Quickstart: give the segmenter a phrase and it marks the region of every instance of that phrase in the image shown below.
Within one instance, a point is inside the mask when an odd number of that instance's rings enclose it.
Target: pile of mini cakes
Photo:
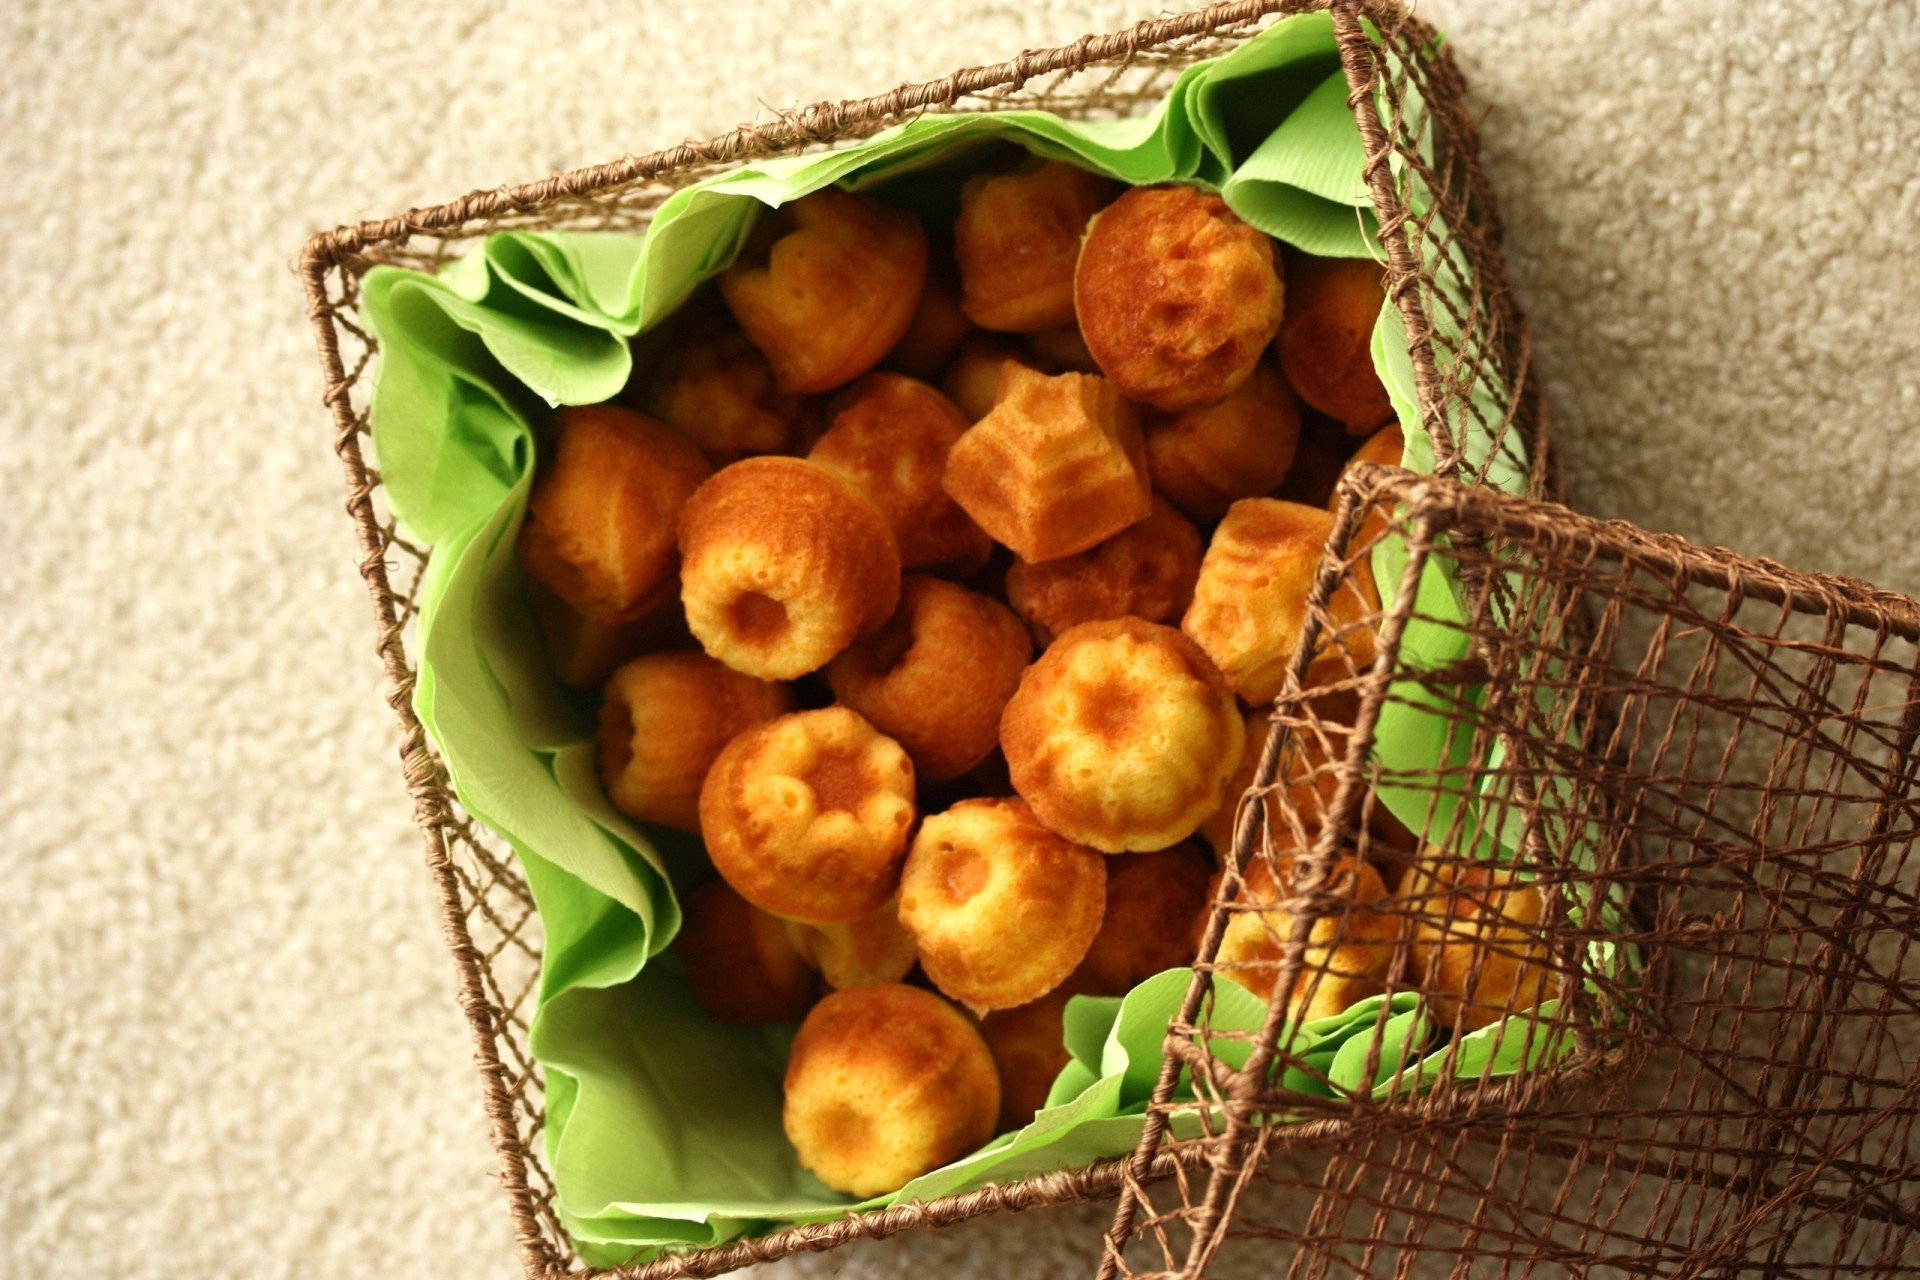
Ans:
[[[1217,196],[1181,186],[1124,189],[1069,165],[1025,159],[968,178],[955,222],[935,227],[876,197],[825,189],[763,216],[736,264],[664,326],[616,404],[560,409],[544,441],[518,551],[558,676],[601,690],[599,770],[613,804],[638,819],[699,834],[718,877],[684,888],[678,952],[694,997],[716,1020],[800,1023],[785,1078],[785,1127],[802,1163],[830,1187],[862,1196],[888,1191],[1031,1119],[1064,1062],[1061,1011],[1072,994],[1122,994],[1154,973],[1189,963],[1210,890],[1303,624],[1307,589],[1333,520],[1322,504],[1350,455],[1396,464],[1402,444],[1368,351],[1383,289],[1375,263],[1299,257],[1239,220]],[[1416,966],[1466,1026],[1539,999],[1546,971],[1515,944],[1471,967],[1452,959],[1459,938],[1523,932],[1539,911],[1525,887],[1489,876],[1470,886],[1347,858],[1334,871],[1354,910],[1315,925],[1307,962],[1321,977],[1292,995],[1301,1018],[1336,1011],[1382,987],[1410,914],[1381,910],[1390,880],[1435,904],[1413,939]],[[1250,870],[1220,957],[1236,980],[1270,998],[1291,895],[1286,857]],[[1372,660],[1375,590],[1362,565],[1342,587],[1315,678],[1343,679]],[[1295,748],[1271,801],[1318,814],[1339,735]]]

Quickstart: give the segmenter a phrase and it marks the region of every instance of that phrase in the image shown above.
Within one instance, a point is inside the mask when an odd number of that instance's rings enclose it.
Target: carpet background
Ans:
[[[0,11],[0,282],[0,870],[0,1275],[505,1277],[518,1273],[399,772],[292,259],[309,229],[718,131],[757,110],[878,89],[1148,16],[1117,0],[956,1],[942,6],[751,0],[730,7],[455,0],[214,3],[31,0]],[[1920,221],[1920,15],[1915,6],[1693,0],[1433,0],[1425,14],[1449,27],[1487,114],[1484,139],[1575,500],[1587,510],[1920,594],[1920,435],[1920,336],[1912,230]],[[1082,1274],[1108,1210],[1098,1206],[1001,1221],[783,1265],[780,1275]]]

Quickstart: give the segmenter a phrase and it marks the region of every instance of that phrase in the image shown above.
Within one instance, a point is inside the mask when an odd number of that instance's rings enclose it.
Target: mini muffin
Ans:
[[[975,333],[961,342],[941,378],[940,389],[961,411],[970,424],[985,417],[998,401],[1003,370],[1008,363],[1020,364],[1036,372],[1043,372],[1041,364],[1010,341],[997,335]]]
[[[1348,691],[1326,693],[1313,700],[1313,727],[1296,723],[1277,763],[1274,786],[1266,797],[1268,824],[1280,840],[1282,831],[1316,832],[1331,816],[1340,763],[1344,761],[1353,722],[1357,716],[1358,699]],[[1223,862],[1230,853],[1241,798],[1253,785],[1272,723],[1272,709],[1263,707],[1245,712],[1245,747],[1243,757],[1228,787],[1225,803],[1199,828],[1199,833]]]
[[[1006,578],[1007,599],[1043,647],[1058,635],[1079,623],[1132,616],[1155,622],[1176,623],[1190,602],[1202,554],[1202,542],[1197,529],[1156,494],[1149,516],[1084,552],[1032,565],[1019,560],[1010,566]]]
[[[828,187],[763,216],[740,259],[719,278],[722,297],[749,339],[768,357],[778,390],[789,395],[809,394],[841,386],[874,366],[906,333],[918,305],[928,264],[925,233],[914,215],[867,197]]]
[[[849,709],[832,707],[793,713],[742,732],[725,747],[708,772],[699,800],[700,830],[715,868],[735,889],[761,909],[786,919],[828,924],[857,922],[877,909],[893,894],[914,815],[914,770],[904,751]]]
[[[1388,394],[1372,362],[1372,334],[1385,300],[1382,268],[1370,259],[1330,259],[1290,253],[1285,260],[1288,305],[1274,344],[1283,373],[1301,400],[1345,425],[1351,434],[1366,434],[1392,413]]]
[[[1550,958],[1542,929],[1546,906],[1537,886],[1491,863],[1443,860],[1429,847],[1428,856],[1409,869],[1403,889],[1413,923],[1413,979],[1425,993],[1441,1026],[1475,1030],[1512,1013],[1533,1008],[1551,993],[1553,980]]]
[[[784,922],[788,939],[802,957],[835,991],[875,983],[901,982],[918,960],[914,940],[898,922],[897,903],[891,899],[859,921],[840,924],[811,924],[794,921]]]
[[[964,1015],[932,993],[898,984],[875,984],[830,994],[812,1009],[793,1040],[784,1080],[783,1128],[802,1165],[832,1189],[862,1198],[889,1192],[976,1149],[992,1137],[1000,1106],[1000,1087],[993,1060],[981,1036]]]
[[[643,616],[671,594],[676,563],[675,530],[683,505],[709,475],[708,461],[690,441],[658,420],[610,405],[560,408],[553,417],[549,451],[538,468],[517,546],[519,560],[527,574],[587,618],[606,623],[630,622]]]
[[[1011,172],[975,174],[962,187],[960,213],[954,228],[955,254],[962,280],[962,307],[975,324],[990,330],[1025,333],[1058,329],[1074,322],[1074,273],[1087,222],[1112,197],[1113,184],[1076,166],[1056,161],[1034,161]]]
[[[942,480],[950,450],[971,425],[952,402],[930,385],[898,374],[877,373],[866,376],[849,391],[828,429],[810,451],[807,458],[838,476],[871,498],[888,522],[904,568],[951,565],[977,570],[991,552],[990,538],[942,489]]]
[[[915,575],[904,579],[900,606],[892,618],[871,636],[856,642],[827,667],[826,678],[837,699],[903,745],[922,780],[939,781],[962,775],[984,761],[997,745],[1001,711],[1014,692],[1032,656],[1032,647],[1019,620],[1000,603],[942,580]]]
[[[899,601],[900,557],[883,513],[865,495],[824,468],[805,460],[762,456],[739,461],[719,471],[687,501],[680,519],[681,581],[688,626],[707,652],[737,670],[766,679],[790,679],[819,668],[858,636],[884,623]]]
[[[717,1022],[751,1025],[798,1021],[805,1015],[817,994],[818,978],[788,939],[782,922],[750,904],[721,880],[704,882],[683,896],[683,921],[675,942],[694,1000]]]
[[[1311,506],[1326,506],[1330,501],[1337,481],[1353,450],[1354,440],[1342,425],[1308,408],[1302,407],[1300,413],[1301,426],[1292,464],[1285,478],[1270,496]]]
[[[630,816],[696,833],[700,830],[699,797],[708,769],[730,741],[744,730],[784,714],[792,708],[788,689],[735,672],[702,652],[671,652],[640,657],[621,666],[607,683],[599,716],[597,743],[600,777],[614,805]]]
[[[1301,423],[1293,396],[1272,366],[1263,361],[1237,390],[1222,401],[1169,415],[1148,417],[1143,426],[1149,471],[1153,485],[1191,518],[1205,523],[1219,520],[1235,500],[1269,494],[1285,479],[1294,458]]]
[[[1364,463],[1396,467],[1401,466],[1404,458],[1404,439],[1398,423],[1390,422],[1366,440],[1347,462],[1341,473],[1342,480],[1354,466]],[[1355,548],[1369,547],[1378,541],[1392,527],[1392,517],[1385,507],[1377,505],[1365,512],[1349,542]],[[1337,505],[1337,493],[1329,495],[1327,505],[1330,512]]]
[[[1107,900],[1101,928],[1068,985],[1093,994],[1123,995],[1144,980],[1168,969],[1190,965],[1194,958],[1194,932],[1210,901],[1212,861],[1199,844],[1189,841],[1167,850],[1112,858],[1107,863]]]
[[[944,480],[945,491],[995,540],[1029,563],[1049,560],[1086,550],[1150,514],[1150,490],[1137,414],[1106,379],[1078,373],[1047,377],[1016,363],[1004,366],[998,402],[951,448]]]
[[[1236,217],[1220,197],[1185,186],[1133,187],[1093,220],[1079,256],[1075,281],[1076,310],[1083,337],[1102,370],[1128,398],[1171,412],[1221,400],[1245,381],[1282,323],[1283,289],[1271,240]]]
[[[974,327],[960,308],[957,278],[951,263],[942,256],[931,261],[919,302],[904,334],[882,362],[882,367],[924,381],[936,380]]]
[[[1204,557],[1192,602],[1180,626],[1209,655],[1237,694],[1251,704],[1270,703],[1281,692],[1307,617],[1307,599],[1334,521],[1326,510],[1273,499],[1247,499],[1235,503],[1217,529]],[[1323,626],[1307,676],[1310,685],[1365,671],[1376,655],[1373,622],[1380,608],[1370,568],[1363,558],[1355,562],[1327,604],[1328,625]]]
[[[610,623],[587,617],[534,579],[527,580],[530,608],[540,631],[550,670],[561,683],[576,689],[600,689],[619,665],[640,654],[691,644],[678,594],[670,594],[642,617],[628,622]]]
[[[698,328],[684,340],[672,343],[652,372],[646,392],[647,409],[689,438],[711,458],[725,463],[750,454],[780,452],[787,448],[800,407],[796,398],[776,391],[771,365],[740,331],[727,325]]]
[[[1225,681],[1197,645],[1176,630],[1132,617],[1079,625],[1062,634],[1025,675],[1002,717],[1001,741],[1015,789],[1047,827],[1071,839],[1111,853],[1165,849],[1190,835],[1220,806],[1243,751],[1244,729],[1239,709]]]
[[[1025,1127],[1044,1106],[1056,1078],[1072,1057],[1064,1043],[1063,1011],[1074,992],[1063,986],[1027,1004],[986,1014],[979,1022],[979,1030],[992,1055],[1002,1087],[998,1131],[1006,1132]]]
[[[1024,346],[1042,366],[1056,370],[1095,374],[1101,371],[1076,325],[1063,328],[1025,335]]]
[[[1386,905],[1386,890],[1376,870],[1352,857],[1340,857],[1329,870],[1327,886],[1341,906],[1313,919],[1288,1001],[1288,1018],[1296,1025],[1342,1012],[1358,1000],[1381,993],[1404,929],[1404,919],[1380,909]],[[1262,999],[1272,1001],[1295,918],[1281,904],[1302,891],[1294,879],[1296,859],[1283,853],[1272,860],[1256,859],[1248,868],[1237,900],[1258,909],[1231,912],[1216,957],[1218,972]]]
[[[1043,827],[1025,802],[1009,798],[967,800],[924,820],[909,852],[900,883],[900,921],[916,940],[923,970],[938,989],[979,1013],[1026,1004],[1060,985],[1082,960],[1101,925],[1105,898],[1105,858]]]

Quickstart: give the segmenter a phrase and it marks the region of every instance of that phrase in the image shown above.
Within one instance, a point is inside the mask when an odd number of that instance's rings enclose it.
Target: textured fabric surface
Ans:
[[[943,7],[746,0],[731,7],[419,0],[404,11],[362,0],[235,5],[96,1],[0,5],[0,173],[0,387],[0,869],[0,1169],[0,1275],[517,1275],[460,1019],[398,773],[292,258],[308,229],[715,131],[757,110],[885,87],[1148,15],[1122,2],[961,0]],[[1576,502],[1592,511],[1920,593],[1920,436],[1920,318],[1914,311],[1920,167],[1908,137],[1920,112],[1920,20],[1914,7],[1694,0],[1433,0],[1426,16],[1451,26],[1487,116],[1486,146]],[[782,1265],[782,1275],[1084,1274],[1107,1206],[997,1221]]]

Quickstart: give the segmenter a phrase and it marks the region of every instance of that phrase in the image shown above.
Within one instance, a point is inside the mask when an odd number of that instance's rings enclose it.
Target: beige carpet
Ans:
[[[674,4],[299,0],[254,4],[15,1],[0,8],[0,283],[0,833],[0,1276],[509,1276],[517,1270],[402,788],[292,261],[308,229],[708,133],[770,105],[871,90],[1148,15],[1115,1]],[[1920,12],[1913,6],[1658,0],[1436,0],[1490,109],[1485,137],[1575,496],[1587,509],[1920,593],[1920,333],[1912,236],[1920,221]],[[1105,1208],[1003,1221],[792,1264],[784,1274],[1045,1276],[1085,1273]]]

